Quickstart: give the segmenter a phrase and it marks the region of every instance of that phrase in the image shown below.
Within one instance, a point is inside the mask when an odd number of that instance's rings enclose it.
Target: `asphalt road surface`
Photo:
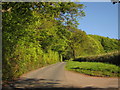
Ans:
[[[101,89],[108,90],[118,90],[118,78],[111,78],[95,77],[82,74],[70,71],[65,70],[64,68],[66,63],[64,62],[61,62],[54,64],[38,69],[25,74],[20,77],[20,80],[16,81],[13,85],[13,87],[18,89],[21,88],[19,89],[32,88],[79,88],[81,90],[81,89],[88,90],[103,90]]]

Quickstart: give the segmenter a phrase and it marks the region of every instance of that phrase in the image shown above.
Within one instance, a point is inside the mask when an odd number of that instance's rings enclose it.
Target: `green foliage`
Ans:
[[[79,50],[81,48],[80,45],[82,43],[85,41],[87,36],[85,32],[78,29],[71,27],[73,28],[69,28],[69,29],[72,33],[71,37],[69,38],[69,42],[68,42],[70,49],[70,50],[72,54],[73,59],[75,59],[79,54],[80,53]]]
[[[73,58],[77,58],[81,56],[89,55],[98,54],[108,51],[115,50],[117,49],[117,41],[113,39],[110,39],[109,40],[105,38],[105,40],[100,37],[99,40],[95,38],[95,40],[93,35],[87,35],[84,31],[77,29],[78,21],[77,17],[82,17],[86,15],[83,11],[84,5],[82,4],[77,4],[73,2],[3,2],[2,5],[2,15],[3,21],[2,19],[3,29],[3,48],[2,46],[3,54],[3,80],[10,80],[20,76],[20,75],[34,69],[65,60],[68,60]],[[111,44],[110,48],[109,44]],[[107,42],[108,44],[105,43]]]
[[[3,20],[2,19],[3,27],[3,45],[2,50],[4,51],[3,54],[3,80],[11,80],[18,77],[24,73],[25,73],[31,70],[42,67],[46,65],[52,64],[57,62],[62,61],[62,57],[66,57],[64,56],[67,55],[68,47],[69,46],[67,42],[70,40],[66,39],[71,35],[71,32],[67,30],[66,25],[70,25],[74,27],[77,25],[77,21],[75,17],[79,15],[80,16],[84,16],[84,12],[82,10],[83,6],[82,4],[78,4],[67,2],[18,2],[3,2],[2,5],[2,12],[3,12],[2,16]]]
[[[93,76],[97,76],[112,77],[120,77],[120,73],[119,69],[120,67],[115,65],[102,63],[98,62],[100,63],[96,62],[81,62],[73,61],[69,61],[68,63],[67,61],[66,69],[69,70],[70,70],[82,73]]]
[[[89,36],[88,35],[88,40],[87,40],[85,45],[89,45],[87,46],[89,47],[86,46],[86,50],[88,53],[89,55],[93,54],[91,55],[95,54],[93,55],[98,54],[105,52],[104,51],[104,50],[102,46],[98,41],[93,38]],[[89,54],[89,53],[90,53],[91,54]]]
[[[86,40],[82,43],[81,43],[80,47],[81,45],[81,50],[80,48],[81,52],[81,56],[80,54],[78,57],[82,56],[91,55],[96,55],[104,52],[103,48],[100,43],[93,38],[88,36],[87,34]]]
[[[100,42],[100,43],[102,46],[105,52],[109,52],[118,50],[120,45],[120,44],[119,40],[114,39],[110,39],[110,38],[96,35],[90,35],[88,36],[93,37],[96,41]]]
[[[82,57],[76,59],[73,61],[87,62],[101,62],[108,63],[112,64],[119,65],[118,61],[119,62],[118,58],[119,60],[120,56],[120,52],[116,51],[117,52],[112,52],[104,54],[94,55]]]
[[[60,62],[60,58],[58,53],[53,51],[49,51],[46,53],[44,53],[39,44],[38,42],[38,44],[33,42],[27,42],[27,39],[26,41],[20,40],[22,41],[18,41],[18,42],[14,47],[14,49],[13,53],[7,53],[3,54],[7,56],[4,56],[3,67],[4,67],[3,70],[3,75],[4,73],[3,79],[10,79],[10,80],[19,76],[22,75],[22,74],[34,69],[42,67],[45,65],[46,65],[58,62],[59,60]]]
[[[71,41],[68,42],[70,49],[71,55],[73,58],[73,59],[77,58],[81,56],[92,55],[97,55],[101,53],[104,53],[105,52],[103,47],[100,42],[95,39],[92,37],[88,35],[83,31],[75,28],[70,28],[72,29],[68,29],[72,32],[72,36],[68,39]]]

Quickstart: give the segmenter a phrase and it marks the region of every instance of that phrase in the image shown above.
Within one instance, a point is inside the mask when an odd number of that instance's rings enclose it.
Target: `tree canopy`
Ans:
[[[107,40],[107,39],[102,38],[96,39],[95,36],[85,34],[87,32],[77,29],[78,21],[78,17],[82,17],[86,15],[85,14],[83,10],[84,6],[83,4],[71,2],[3,2],[2,5],[2,14],[3,36],[3,48],[2,46],[3,54],[3,78],[4,80],[8,80],[13,79],[29,71],[37,68],[42,67],[45,65],[51,64],[65,60],[74,59],[78,57],[86,55],[99,54],[110,50],[111,47],[108,47],[111,41],[112,41],[112,45],[110,46],[114,46],[116,47],[111,49],[116,51],[117,47],[117,40],[112,40],[108,41]],[[107,46],[106,42],[110,42]]]

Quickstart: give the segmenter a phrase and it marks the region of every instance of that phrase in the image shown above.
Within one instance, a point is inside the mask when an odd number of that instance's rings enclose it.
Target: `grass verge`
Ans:
[[[65,68],[68,70],[74,71],[82,73],[93,76],[108,77],[120,77],[120,69],[119,71],[120,67],[112,64],[108,64],[99,62],[84,62],[72,61],[68,61]]]

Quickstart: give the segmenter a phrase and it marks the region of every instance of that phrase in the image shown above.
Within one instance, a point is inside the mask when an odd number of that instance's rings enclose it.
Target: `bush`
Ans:
[[[120,58],[120,52],[116,51],[117,52],[113,52],[99,55],[93,56],[91,56],[81,57],[74,60],[73,61],[87,62],[100,62],[109,63],[113,64],[120,65],[119,62],[118,58]]]

